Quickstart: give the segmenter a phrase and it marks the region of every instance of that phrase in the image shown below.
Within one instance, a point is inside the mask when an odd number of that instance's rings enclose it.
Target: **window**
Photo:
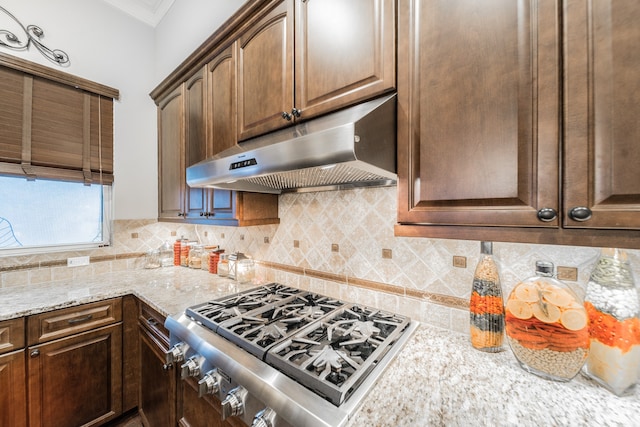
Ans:
[[[0,55],[0,256],[29,253],[90,248],[109,244],[111,235],[111,205],[113,174],[113,100],[120,98],[118,90],[47,67],[7,55]]]
[[[85,247],[94,247],[110,244],[111,202],[111,186],[95,184],[89,186],[82,183],[39,179],[31,182],[23,177],[0,176],[0,255],[11,254],[22,252],[35,252],[39,249],[46,250]]]

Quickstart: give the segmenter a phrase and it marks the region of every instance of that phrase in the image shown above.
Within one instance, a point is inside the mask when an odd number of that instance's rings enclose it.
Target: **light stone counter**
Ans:
[[[553,383],[522,371],[509,350],[496,354],[488,354],[472,349],[466,336],[423,324],[390,365],[349,422],[349,427],[374,426],[640,426],[640,390],[634,396],[619,398],[580,376],[568,383]],[[0,289],[0,320],[8,319],[133,293],[165,315],[181,313],[188,307],[214,298],[248,289],[253,285],[239,285],[203,271],[170,267],[153,270],[138,270],[113,273],[89,278],[54,282],[48,284]]]

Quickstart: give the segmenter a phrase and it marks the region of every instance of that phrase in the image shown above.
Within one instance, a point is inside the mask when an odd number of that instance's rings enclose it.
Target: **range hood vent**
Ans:
[[[396,96],[393,94],[357,105],[341,111],[243,142],[238,145],[215,156],[187,168],[187,184],[191,187],[206,187],[277,194],[291,192],[319,191],[371,186],[387,186],[396,184]]]

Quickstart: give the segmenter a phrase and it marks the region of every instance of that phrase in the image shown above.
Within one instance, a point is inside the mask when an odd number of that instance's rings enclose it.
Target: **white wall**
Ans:
[[[155,43],[156,58],[155,67],[157,84],[166,77],[232,15],[236,12],[245,1],[241,0],[176,0],[163,19],[156,27]]]

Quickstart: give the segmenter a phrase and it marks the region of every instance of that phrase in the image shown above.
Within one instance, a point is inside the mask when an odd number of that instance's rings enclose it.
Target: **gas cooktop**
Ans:
[[[262,370],[281,374],[297,383],[335,408],[345,408],[344,419],[380,374],[383,368],[400,349],[418,324],[407,317],[358,304],[349,303],[315,293],[274,283],[190,307],[178,321],[169,318],[166,324],[172,335],[172,344],[179,346],[168,353],[167,363],[175,362],[174,357],[178,352],[194,353],[182,366],[184,377],[194,376],[200,378],[200,384],[228,383],[225,397],[218,387],[213,387],[215,392],[223,395],[223,412],[228,409],[225,415],[235,415],[233,408],[237,401],[250,399],[252,390],[228,372],[237,369],[236,363],[226,367],[218,356],[208,358],[198,352],[214,352],[217,356],[223,347],[229,348],[225,355],[236,353],[235,359],[246,358],[215,337],[221,337],[257,358]],[[300,419],[284,421],[281,414],[276,414],[272,407],[282,400],[282,395],[275,398],[263,396],[259,399],[273,417],[271,424],[256,424],[256,418],[253,425],[299,425]],[[274,387],[273,394],[308,395],[304,393],[288,390],[292,386]],[[201,333],[199,338],[185,332],[184,328],[193,330],[196,326],[207,330],[208,338]],[[203,363],[216,372],[212,379],[202,374],[200,367]],[[318,425],[333,425],[334,419]],[[351,395],[359,395],[355,402],[351,402]],[[305,419],[306,425],[316,425]],[[266,416],[261,411],[260,421]],[[233,392],[240,387],[242,393]],[[207,346],[217,348],[207,351]],[[299,406],[309,407],[308,402]],[[273,398],[275,403],[265,402]],[[280,424],[274,424],[275,420],[280,420]]]

